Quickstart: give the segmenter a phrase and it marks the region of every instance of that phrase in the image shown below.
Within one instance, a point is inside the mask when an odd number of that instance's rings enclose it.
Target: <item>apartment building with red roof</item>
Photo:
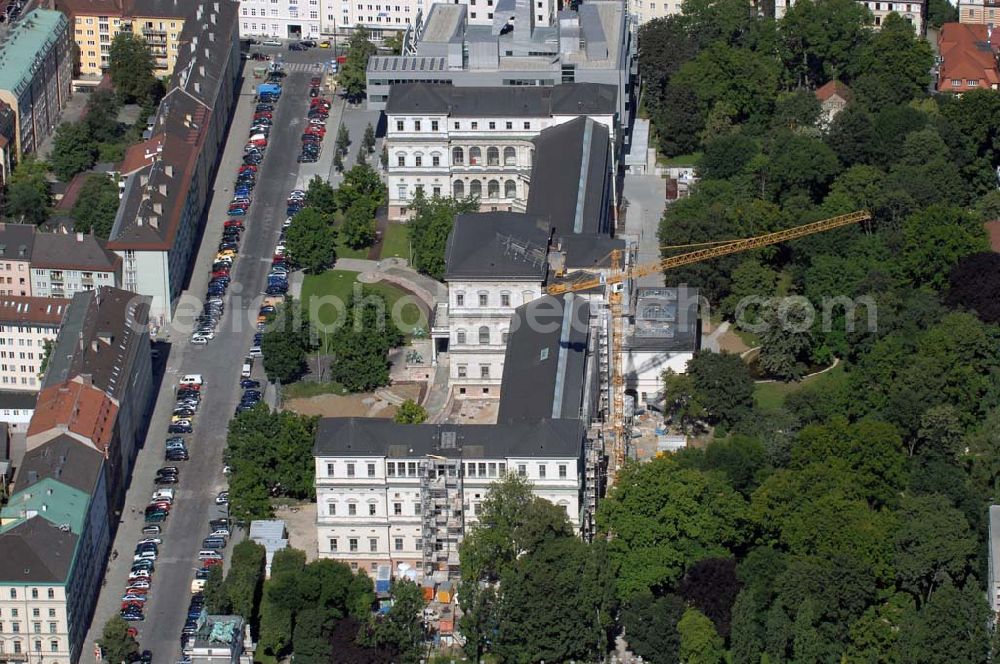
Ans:
[[[992,28],[987,25],[978,24],[946,23],[941,28],[938,38],[939,53],[942,59],[937,86],[938,92],[962,93],[970,90],[982,88],[996,90],[1000,87],[1000,70],[997,63],[997,47],[1000,42],[1000,36],[994,37]]]

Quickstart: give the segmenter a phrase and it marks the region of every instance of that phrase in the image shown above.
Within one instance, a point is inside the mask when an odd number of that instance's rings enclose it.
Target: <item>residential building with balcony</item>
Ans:
[[[41,384],[41,365],[46,353],[46,346],[55,342],[60,326],[69,304],[69,300],[58,298],[44,298],[13,296],[0,296],[0,390],[38,392]]]
[[[1000,52],[1000,35],[994,40],[992,28],[988,25],[965,23],[945,23],[938,34],[938,51],[942,60],[939,68],[937,91],[958,94],[979,88],[995,90],[1000,89],[1000,70],[997,59]]]
[[[376,55],[369,59],[366,73],[368,108],[382,111],[388,103],[392,86],[403,83],[422,82],[474,88],[515,88],[537,86],[558,86],[569,83],[596,83],[616,86],[614,113],[618,124],[614,134],[627,142],[636,100],[637,60],[630,19],[624,3],[614,0],[595,0],[581,4],[577,10],[560,10],[553,25],[543,26],[536,21],[532,0],[497,0],[499,5],[490,26],[470,23],[471,5],[434,3],[424,21],[421,13],[404,35],[402,54],[397,56]]]
[[[174,74],[167,83],[167,92],[158,109],[149,140],[131,147],[122,167],[125,186],[107,246],[123,258],[122,284],[125,289],[152,297],[150,322],[154,332],[169,323],[196,251],[209,192],[226,135],[237,92],[236,85],[241,69],[238,32],[238,4],[227,0],[199,4],[190,20],[186,22]]]
[[[392,220],[408,217],[408,207],[419,191],[426,196],[479,197],[481,211],[525,211],[535,153],[534,139],[547,129],[569,122],[580,116],[590,117],[603,126],[613,138],[616,130],[616,89],[612,85],[579,83],[556,86],[514,88],[466,87],[426,83],[394,84],[386,105],[388,166],[389,215]]]
[[[31,293],[37,297],[72,298],[75,294],[103,287],[115,287],[121,284],[122,258],[108,249],[105,241],[91,234],[77,233],[40,233],[36,236],[31,261]]]
[[[37,231],[36,225],[28,224],[14,224],[0,223],[0,294],[27,296],[31,296],[30,263]]]
[[[321,0],[246,0],[240,3],[239,32],[241,37],[256,37],[299,40],[304,39],[318,39],[322,36]],[[355,24],[342,24],[341,28],[353,29]]]
[[[104,486],[103,455],[66,436],[54,439],[26,454],[17,473],[13,495],[0,513],[0,626],[0,662],[44,661],[48,664],[72,664],[78,661],[86,645],[84,641],[100,589],[110,543],[108,508]]]
[[[85,0],[56,0],[56,6],[67,15],[72,23],[73,36],[79,55],[77,74],[84,80],[91,79],[95,84],[109,67],[109,55],[111,43],[120,32],[130,32],[142,36],[149,46],[153,58],[155,74],[160,77],[171,75],[180,49],[182,31],[191,9],[189,5],[169,0]]]
[[[0,101],[8,105],[15,113],[15,157],[18,162],[23,154],[34,152],[49,135],[53,134],[70,95],[73,63],[73,51],[69,20],[61,12],[43,9],[34,9],[15,22],[0,38]]]
[[[318,549],[319,557],[337,560],[372,573],[382,564],[397,568],[403,562],[427,576],[437,572],[455,573],[458,565],[458,547],[467,528],[475,522],[492,483],[509,473],[517,473],[531,480],[535,494],[564,509],[571,523],[578,527],[584,486],[583,453],[586,428],[581,420],[567,419],[485,425],[401,425],[388,420],[360,418],[323,418],[318,424],[314,448]]]

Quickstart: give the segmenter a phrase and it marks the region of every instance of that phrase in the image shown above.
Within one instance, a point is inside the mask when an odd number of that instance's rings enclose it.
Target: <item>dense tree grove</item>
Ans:
[[[376,597],[371,579],[363,570],[355,574],[346,564],[327,559],[307,563],[304,552],[289,547],[274,554],[270,579],[264,584],[260,605],[259,651],[269,656],[281,658],[293,652],[295,660],[319,664],[335,661],[349,664],[418,663],[422,654],[424,604],[420,588],[408,580],[394,582],[391,592],[393,604],[386,614],[373,615]]]
[[[344,325],[331,334],[329,349],[334,358],[331,364],[331,377],[352,392],[368,391],[389,384],[389,367],[388,352],[402,343],[403,335],[395,325],[384,297],[380,294],[363,288],[360,293],[355,293],[348,304]]]
[[[817,663],[867,662],[986,663],[990,649],[985,595],[987,507],[1000,499],[1000,266],[989,249],[982,222],[1000,217],[994,169],[1000,162],[1000,97],[988,90],[956,97],[927,95],[932,52],[902,19],[891,15],[876,32],[864,7],[850,0],[799,1],[777,22],[738,0],[687,0],[684,15],[649,22],[640,31],[644,100],[664,153],[698,152],[699,182],[689,197],[668,205],[659,233],[664,247],[755,235],[860,209],[872,212],[866,223],[669,272],[668,281],[697,287],[719,313],[752,331],[763,346],[755,368],[734,355],[699,352],[684,374],[666,374],[663,407],[668,422],[691,434],[713,433],[707,445],[624,466],[596,516],[602,537],[574,552],[551,514],[526,499],[507,510],[484,504],[490,530],[473,529],[462,550],[468,655],[492,653],[503,661],[530,661],[519,647],[547,660],[592,657],[603,648],[596,617],[610,610],[606,638],[619,634],[648,662]],[[755,402],[754,370],[792,382],[835,357],[841,366],[829,376],[793,387],[778,403]],[[831,122],[823,121],[812,92],[833,79],[850,86],[850,105]],[[574,612],[585,606],[593,617],[587,627],[573,626]],[[603,556],[602,574],[590,580],[587,560]],[[510,624],[520,626],[520,644],[506,641]],[[565,574],[577,577],[574,590],[557,585]],[[527,574],[535,589],[526,591],[517,574]],[[571,628],[578,637],[571,648],[562,639]]]
[[[464,199],[443,198],[436,196],[428,199],[419,191],[410,206],[414,214],[407,227],[412,250],[412,264],[414,268],[436,279],[442,279],[445,271],[445,254],[447,239],[451,231],[455,215],[477,211],[479,207],[478,199],[471,197]]]
[[[309,498],[314,495],[314,464],[312,453],[317,418],[298,415],[290,411],[272,412],[262,403],[251,410],[239,414],[230,421],[224,458],[232,470],[229,480],[230,502],[230,514],[239,521],[267,518],[271,516],[270,495],[283,495],[299,499]]]

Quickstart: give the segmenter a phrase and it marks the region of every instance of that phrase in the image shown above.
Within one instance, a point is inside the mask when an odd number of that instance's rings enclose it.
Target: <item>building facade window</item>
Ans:
[[[515,181],[509,179],[504,182],[504,198],[516,198],[517,194],[516,185]]]
[[[470,196],[478,198],[482,197],[482,185],[480,180],[475,179],[470,182],[469,192]]]
[[[489,180],[488,185],[487,198],[498,198],[500,193],[500,186],[498,180]]]
[[[464,198],[465,196],[465,190],[464,183],[460,180],[456,180],[453,184],[453,197],[457,199]]]
[[[478,331],[479,344],[490,344],[490,331],[488,326],[481,326]]]
[[[489,147],[487,150],[487,165],[492,166],[499,166],[499,151],[497,147]]]
[[[452,150],[452,158],[453,164],[458,165],[464,165],[464,150],[460,147],[454,147]]]
[[[508,146],[504,148],[504,166],[512,166],[516,165],[516,151],[514,147]]]

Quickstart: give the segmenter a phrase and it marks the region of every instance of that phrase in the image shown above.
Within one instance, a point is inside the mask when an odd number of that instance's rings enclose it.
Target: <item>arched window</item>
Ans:
[[[480,147],[471,147],[469,150],[469,161],[470,165],[482,165],[482,155]]]
[[[452,158],[453,164],[458,165],[464,164],[464,150],[460,147],[455,147],[452,151]]]
[[[466,335],[466,331],[463,329],[459,329],[456,334],[456,344],[464,344],[467,342]]]
[[[499,197],[500,187],[498,180],[488,180],[488,190],[487,194],[488,198],[495,198]]]
[[[504,166],[512,166],[516,165],[516,152],[515,147],[509,146],[504,148]]]
[[[465,188],[464,183],[460,180],[456,180],[453,184],[453,197],[457,199],[465,197]]]
[[[494,166],[499,166],[499,152],[498,148],[494,147],[489,147],[487,150],[487,165]]]
[[[505,198],[516,198],[517,194],[516,184],[514,180],[507,179],[504,184],[504,194]]]
[[[478,334],[480,344],[490,344],[490,331],[488,326],[480,326]]]
[[[480,180],[471,180],[469,191],[470,195],[477,198],[482,196],[482,186]]]

